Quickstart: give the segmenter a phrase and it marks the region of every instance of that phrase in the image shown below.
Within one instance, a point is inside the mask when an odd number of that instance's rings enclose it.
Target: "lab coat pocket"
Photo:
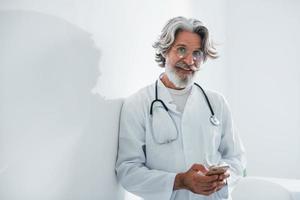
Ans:
[[[158,106],[160,107],[156,107],[153,111],[152,120],[152,136],[155,143],[162,144],[166,144],[175,141],[178,137],[178,133],[177,128],[174,121],[167,111],[162,107]]]

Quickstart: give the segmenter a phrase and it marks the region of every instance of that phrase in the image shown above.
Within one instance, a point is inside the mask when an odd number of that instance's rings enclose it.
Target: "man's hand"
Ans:
[[[228,169],[224,174],[220,174],[218,180],[218,185],[215,190],[216,191],[220,191],[218,190],[222,189],[222,188],[226,183],[227,185],[227,180],[226,180],[230,175],[228,171]]]
[[[223,174],[219,175],[205,176],[205,175],[208,171],[208,169],[204,166],[200,164],[195,164],[186,172],[177,174],[175,179],[174,186],[174,190],[182,189],[186,189],[192,191],[193,193],[200,194],[208,196],[213,193],[219,190],[225,185],[226,179],[227,178],[229,177],[229,173],[227,172]]]

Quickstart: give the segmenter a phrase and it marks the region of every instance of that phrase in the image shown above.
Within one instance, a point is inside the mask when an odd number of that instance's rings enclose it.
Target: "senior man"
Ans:
[[[209,38],[209,31],[199,20],[176,17],[168,21],[154,45],[158,65],[164,68],[165,72],[159,76],[155,83],[140,90],[125,100],[121,113],[118,156],[116,164],[116,171],[118,179],[125,189],[147,200],[211,200],[223,200],[231,199],[230,194],[232,189],[242,175],[245,167],[244,150],[239,137],[234,131],[231,115],[226,101],[223,96],[215,92],[204,89],[194,81],[200,67],[208,58],[217,59],[217,53]],[[230,169],[211,174],[210,167],[227,165]]]

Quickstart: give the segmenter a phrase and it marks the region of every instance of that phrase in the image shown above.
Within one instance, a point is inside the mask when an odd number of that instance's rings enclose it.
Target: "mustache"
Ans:
[[[195,72],[195,71],[199,71],[200,70],[199,67],[198,68],[195,64],[189,65],[182,61],[181,61],[177,63],[176,62],[175,67],[183,68],[181,69],[187,70],[191,70]]]

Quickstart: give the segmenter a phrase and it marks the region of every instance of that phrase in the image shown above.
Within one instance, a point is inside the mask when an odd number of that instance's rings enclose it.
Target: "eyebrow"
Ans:
[[[177,44],[173,47],[187,47],[187,45],[179,43],[180,44]],[[197,50],[201,50],[201,47],[197,48],[195,49]]]

